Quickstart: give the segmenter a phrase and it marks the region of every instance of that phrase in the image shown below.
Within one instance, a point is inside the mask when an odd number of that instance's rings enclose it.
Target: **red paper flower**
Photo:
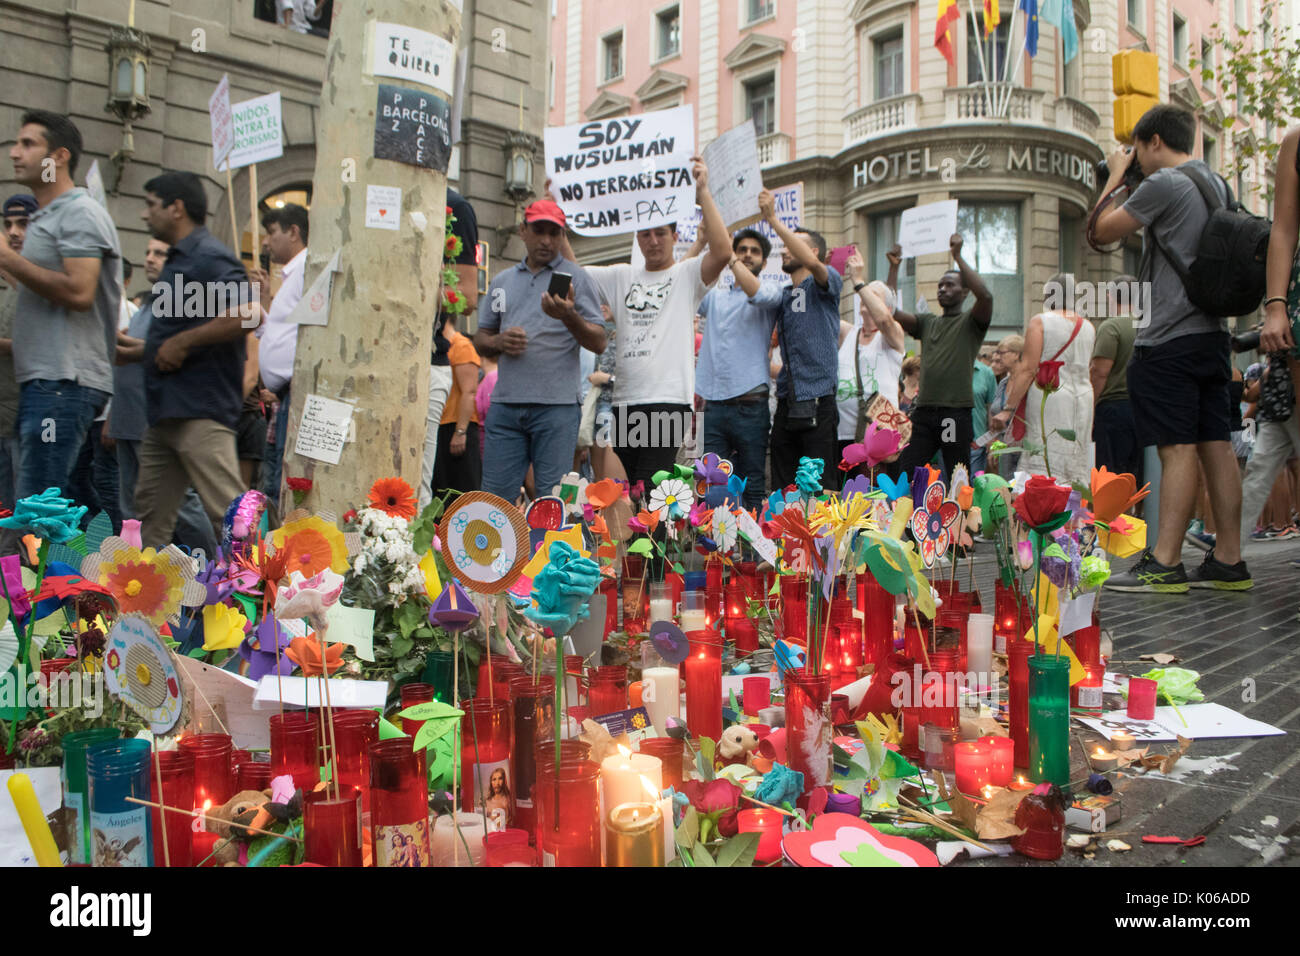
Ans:
[[[943,481],[935,481],[926,488],[923,506],[914,510],[911,520],[913,533],[926,567],[932,566],[937,557],[945,553],[951,542],[951,533],[948,529],[955,523],[960,513],[960,507],[955,501],[946,500],[946,488]]]
[[[309,478],[299,477],[287,477],[286,483],[290,490],[297,492],[309,492],[313,486],[313,480]]]
[[[1059,485],[1050,477],[1039,475],[1030,477],[1023,492],[1015,499],[1014,506],[1018,516],[1027,526],[1036,530],[1042,535],[1060,526],[1069,515],[1068,504],[1072,488]]]
[[[347,523],[354,522],[357,518],[357,513],[355,509],[350,509],[344,513],[343,518],[344,522]]]
[[[682,792],[691,802],[698,813],[713,821],[720,835],[726,837],[734,835],[738,830],[738,802],[741,791],[739,787],[727,780],[717,779],[708,782],[695,780],[686,781],[683,785]]]
[[[1042,391],[1052,393],[1060,388],[1060,371],[1065,362],[1055,360],[1041,361],[1036,371],[1035,383]]]

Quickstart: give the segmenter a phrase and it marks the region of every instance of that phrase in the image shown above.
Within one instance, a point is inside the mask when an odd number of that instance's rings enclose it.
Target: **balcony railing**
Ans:
[[[882,99],[852,113],[845,118],[845,148],[876,137],[916,128],[921,95],[913,93]]]
[[[1091,140],[1095,140],[1100,121],[1099,115],[1085,103],[1069,97],[1062,97],[1055,101],[1056,128],[1063,132],[1072,132]]]
[[[1043,125],[1042,101],[1045,91],[1012,86],[1008,83],[973,83],[962,87],[945,89],[944,93],[945,107],[945,121],[949,123],[1004,122]]]
[[[761,168],[783,164],[789,161],[790,147],[790,138],[788,134],[782,133],[775,133],[757,138],[758,155]]]

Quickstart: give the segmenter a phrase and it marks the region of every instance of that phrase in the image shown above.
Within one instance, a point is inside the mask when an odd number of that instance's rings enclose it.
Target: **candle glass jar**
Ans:
[[[895,598],[869,572],[857,576],[860,608],[863,612],[864,655],[866,663],[874,663],[879,667],[894,651]]]
[[[482,814],[459,812],[454,814],[444,813],[436,818],[431,832],[432,862],[434,867],[466,867],[484,865],[486,829]]]
[[[292,776],[295,788],[310,792],[320,780],[319,747],[319,730],[316,720],[304,712],[287,711],[280,714],[274,714],[269,717],[272,776],[276,777],[288,774]]]
[[[534,801],[533,792],[536,776],[535,753],[539,718],[544,726],[548,716],[553,716],[555,687],[555,677],[549,674],[540,676],[536,683],[529,675],[513,679],[510,686],[513,715],[513,736],[511,756],[511,777],[514,794],[514,826],[530,832],[534,827]]]
[[[120,731],[115,728],[93,728],[88,730],[74,731],[63,736],[61,743],[63,751],[62,777],[63,803],[64,810],[72,812],[68,821],[69,861],[73,864],[89,864],[93,844],[87,799],[88,789],[86,763],[87,747],[120,739]]]
[[[155,838],[155,866],[190,867],[192,863],[192,809],[195,787],[195,761],[193,755],[179,749],[171,751],[158,751],[153,756],[153,770],[150,778],[152,801],[168,809],[152,808],[151,813],[152,832]]]
[[[900,707],[895,704],[895,692],[900,689],[893,679],[895,674],[900,673],[911,675],[915,661],[903,655],[891,652],[876,664],[867,691],[854,715],[860,719],[871,713],[882,720],[888,715],[897,715]]]
[[[706,630],[709,626],[707,602],[707,595],[703,591],[687,589],[681,596],[680,609],[680,628],[687,635],[694,631]]]
[[[963,671],[976,674],[979,687],[988,687],[992,672],[992,659],[994,616],[978,613],[972,613],[967,620],[966,643],[967,655]]]
[[[665,845],[663,833],[665,822],[658,806],[653,803],[638,802],[620,804],[612,809],[606,822],[606,867],[662,867],[665,863]]]
[[[743,708],[746,716],[757,716],[761,710],[769,706],[771,702],[771,682],[766,675],[760,676],[748,676],[743,679],[742,686]]]
[[[536,852],[529,844],[530,832],[518,829],[511,829],[487,834],[483,840],[485,852],[484,864],[489,867],[534,867],[538,864]]]
[[[1090,625],[1076,631],[1071,637],[1071,643],[1077,658],[1085,667],[1089,664],[1101,665],[1100,644],[1100,627],[1096,625]]]
[[[737,658],[742,659],[747,657],[759,649],[760,645],[758,629],[754,622],[745,615],[734,618],[728,618],[726,622],[726,631],[727,639],[733,643]]]
[[[649,619],[651,623],[672,621],[675,614],[675,603],[673,599],[671,584],[665,581],[649,583],[650,594],[649,599]]]
[[[453,652],[443,650],[433,650],[427,654],[425,668],[421,676],[421,681],[434,687],[434,700],[445,703],[450,703],[453,697],[455,682],[455,666]]]
[[[379,714],[375,711],[363,709],[333,710],[333,744],[337,751],[333,756],[333,765],[340,787],[357,789],[361,795],[363,813],[370,808],[368,756],[369,746],[379,740]]]
[[[1060,859],[1064,850],[1065,810],[1066,803],[1060,790],[1053,786],[1041,784],[1028,793],[1018,804],[1014,820],[1015,825],[1023,829],[1023,833],[1012,838],[1012,846],[1018,853],[1031,858],[1045,860]]]
[[[1103,704],[1103,683],[1105,666],[1099,663],[1084,663],[1085,678],[1071,687],[1071,707],[1091,716],[1100,716]]]
[[[758,865],[770,865],[782,860],[783,816],[774,811],[765,809],[744,809],[737,814],[738,833],[759,833],[759,843],[754,862]]]
[[[602,578],[598,592],[604,599],[604,615],[603,638],[607,638],[609,634],[618,630],[619,620],[619,606],[617,586],[612,578]]]
[[[400,686],[400,710],[404,710],[415,705],[434,701],[436,694],[436,689],[433,684],[412,682]],[[424,723],[423,720],[401,717],[401,730],[408,736],[414,738]]]
[[[371,824],[374,865],[378,867],[428,867],[431,863],[431,848],[429,831],[427,774],[424,751],[413,751],[411,738],[401,737],[377,742],[369,747],[369,761],[371,801]]]
[[[649,602],[650,596],[648,573],[644,559],[638,555],[629,555],[624,558],[624,571],[622,581],[623,630],[629,634],[640,634],[646,632],[650,610]]]
[[[236,792],[248,790],[262,790],[269,789],[272,776],[272,769],[269,762],[245,761],[236,768]]]
[[[1028,729],[1030,756],[1030,779],[1036,782],[1049,782],[1063,787],[1069,784],[1069,675],[1070,663],[1068,658],[1038,654],[1028,659],[1029,678],[1028,691],[1029,720]]]
[[[719,740],[723,730],[722,707],[722,644],[713,632],[705,630],[685,632],[689,642],[689,653],[683,664],[685,678],[687,726],[694,738],[709,737],[715,741]],[[683,601],[690,596],[688,591]]]
[[[780,578],[781,620],[784,640],[806,645],[808,638],[808,599],[809,577],[806,573],[783,574]]]
[[[513,816],[514,804],[513,784],[510,778],[513,735],[512,730],[512,709],[509,700],[488,700],[480,697],[461,702],[464,713],[461,723],[462,741],[461,810],[485,814],[488,832],[509,828]]]
[[[146,740],[129,739],[95,744],[86,749],[89,818],[93,839],[91,846],[91,865],[98,867],[148,867],[154,865],[150,808],[127,798],[152,802],[151,767],[151,746]]]
[[[1147,678],[1131,677],[1128,684],[1127,717],[1138,720],[1151,720],[1155,718],[1155,713],[1158,685],[1155,680]]]
[[[588,669],[587,676],[588,705],[593,715],[601,715],[625,710],[628,706],[628,686],[626,665],[601,665]]]
[[[986,736],[979,738],[978,742],[988,748],[990,753],[989,766],[989,784],[995,787],[1006,787],[1010,785],[1014,772],[1014,742],[1008,737]]]
[[[193,808],[207,808],[206,812],[223,805],[235,794],[235,780],[231,760],[233,745],[229,734],[207,733],[181,736],[177,747],[194,758],[194,778]]]
[[[831,779],[831,744],[832,728],[830,710],[831,680],[825,675],[811,675],[792,670],[787,672],[785,703],[788,767],[804,775],[804,793],[820,786],[829,786]]]
[[[537,843],[543,866],[578,867],[597,867],[601,865],[601,829],[598,811],[598,790],[599,766],[586,758],[589,747],[580,741],[560,741],[561,756],[557,765],[554,743],[538,745],[536,757],[537,778],[534,792],[537,812]]]
[[[330,867],[359,867],[363,865],[362,852],[362,824],[361,793],[355,787],[341,786],[339,796],[332,796],[329,789],[303,794],[303,829],[304,861]]]
[[[997,653],[1008,653],[1009,641],[1023,637],[1024,631],[1018,629],[1021,617],[1019,590],[1017,584],[1005,585],[1000,580],[995,582],[994,623],[994,648]]]
[[[639,752],[656,757],[661,761],[662,783],[664,788],[671,787],[680,792],[684,783],[684,746],[681,740],[665,736],[642,738],[638,744]]]
[[[641,665],[642,699],[652,726],[661,733],[666,733],[668,718],[680,719],[680,674],[678,664],[669,661],[660,654],[653,642],[648,640],[641,643]]]
[[[992,752],[991,748],[981,743],[961,742],[954,747],[954,756],[956,784],[958,790],[964,793],[979,796],[985,786],[991,785],[991,770]]]
[[[1032,642],[1015,638],[1008,641],[1008,711],[1009,733],[1014,745],[1014,761],[1016,767],[1028,767],[1030,757],[1028,733],[1028,718],[1029,678],[1028,659],[1036,652],[1036,645]]]

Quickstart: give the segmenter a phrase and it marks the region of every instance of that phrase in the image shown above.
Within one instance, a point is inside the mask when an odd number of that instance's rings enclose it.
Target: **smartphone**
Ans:
[[[556,298],[567,298],[571,283],[572,275],[558,271],[553,273],[549,284],[548,291],[550,295]]]

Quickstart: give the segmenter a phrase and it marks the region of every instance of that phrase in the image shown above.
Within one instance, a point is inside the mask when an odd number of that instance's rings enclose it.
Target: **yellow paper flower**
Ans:
[[[349,569],[347,546],[342,532],[333,524],[315,515],[310,515],[287,523],[272,533],[272,541],[276,551],[285,551],[287,558],[285,576],[299,570],[305,578],[311,578],[327,568],[341,574]]]
[[[185,587],[185,572],[173,555],[166,553],[159,555],[152,547],[141,551],[131,547],[124,546],[99,562],[94,580],[112,593],[121,613],[141,615],[155,627],[159,627],[179,612]]]
[[[248,620],[241,612],[219,603],[203,607],[204,640],[203,650],[208,651],[236,648],[243,641]]]

